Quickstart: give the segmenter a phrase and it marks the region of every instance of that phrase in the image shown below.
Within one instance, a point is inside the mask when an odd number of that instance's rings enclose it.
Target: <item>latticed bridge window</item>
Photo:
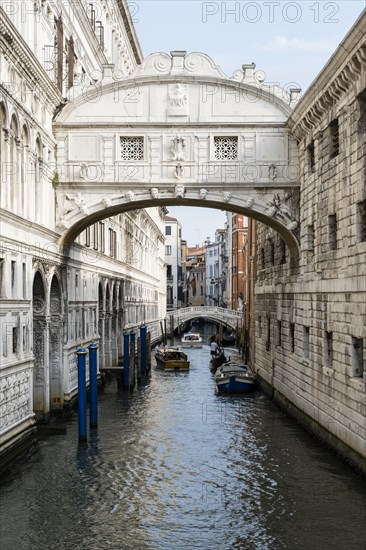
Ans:
[[[134,161],[143,160],[144,154],[144,137],[120,137],[121,149],[121,160],[130,161]]]
[[[215,155],[215,160],[236,160],[238,157],[238,139],[235,135],[234,137],[228,136],[221,137],[214,137]]]

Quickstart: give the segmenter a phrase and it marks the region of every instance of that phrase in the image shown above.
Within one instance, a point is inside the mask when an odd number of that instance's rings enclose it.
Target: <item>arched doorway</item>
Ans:
[[[41,273],[37,271],[34,278],[33,285],[32,306],[33,304],[33,348],[34,360],[33,383],[33,395],[34,411],[38,417],[49,414],[49,406],[48,393],[49,383],[46,371],[47,367],[46,356],[47,358],[47,342],[46,335],[47,331],[46,312],[45,287]]]
[[[50,313],[49,336],[49,354],[50,376],[50,398],[51,410],[58,410],[62,409],[63,401],[62,366],[62,332],[63,326],[62,322],[61,299],[61,291],[58,278],[55,274],[52,279],[50,293]]]

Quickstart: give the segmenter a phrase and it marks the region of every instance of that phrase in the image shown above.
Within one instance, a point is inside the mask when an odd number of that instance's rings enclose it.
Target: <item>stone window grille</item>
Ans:
[[[221,136],[219,137],[214,137],[214,154],[216,160],[236,160],[238,157],[238,136]]]
[[[330,159],[332,159],[339,155],[339,123],[338,118],[332,121],[329,126],[330,151]]]
[[[324,357],[326,366],[330,367],[333,363],[333,333],[331,332],[326,331],[325,333],[325,337],[324,346],[325,344]]]
[[[357,241],[360,242],[366,241],[366,199],[364,199],[364,200],[358,203],[357,202],[356,223]]]
[[[329,241],[329,249],[332,250],[336,250],[337,248],[337,219],[336,214],[333,214],[328,216]]]
[[[17,327],[13,327],[12,330],[12,352],[13,354],[17,353],[18,349],[18,331]]]
[[[354,337],[352,337],[352,372],[353,376],[358,377],[363,377],[363,373],[365,369],[364,354],[364,344],[363,339]]]
[[[266,351],[269,351],[271,348],[271,321],[269,317],[267,317],[267,332],[266,347]]]
[[[294,353],[295,351],[295,325],[294,323],[290,323],[290,337],[291,353]]]
[[[121,155],[121,160],[126,161],[139,161],[143,160],[144,156],[144,137],[120,137]]]
[[[308,159],[308,165],[311,173],[315,171],[315,147],[314,140],[308,145],[307,149]]]
[[[280,239],[280,264],[282,264],[282,265],[286,263],[286,245],[285,241],[281,238]]]
[[[304,358],[309,358],[309,330],[310,330],[308,326],[303,326],[303,354]]]
[[[277,322],[277,346],[280,347],[282,346],[282,322],[283,321],[279,320]]]

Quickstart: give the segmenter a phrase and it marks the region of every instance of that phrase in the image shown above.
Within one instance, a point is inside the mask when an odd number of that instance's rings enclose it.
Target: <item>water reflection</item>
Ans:
[[[366,540],[366,489],[361,481],[298,428],[259,393],[248,396],[217,396],[212,376],[209,371],[209,347],[187,351],[192,365],[190,373],[167,373],[153,370],[151,381],[132,393],[117,394],[115,384],[108,385],[100,401],[99,430],[91,435],[86,446],[78,446],[76,417],[70,422],[66,435],[56,436],[42,442],[40,452],[18,467],[12,476],[4,480],[0,518],[1,550],[26,549],[105,549],[244,549],[359,549]]]

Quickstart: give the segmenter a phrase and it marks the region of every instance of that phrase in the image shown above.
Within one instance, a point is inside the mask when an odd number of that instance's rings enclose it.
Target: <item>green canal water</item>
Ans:
[[[99,429],[89,437],[87,445],[78,446],[77,415],[67,424],[67,434],[49,437],[41,441],[39,452],[20,463],[2,480],[0,518],[0,550],[44,550],[48,549],[77,550],[116,549],[151,550],[211,549],[276,550],[358,550],[366,548],[366,485],[364,479],[354,474],[282,413],[262,394],[220,397],[215,394],[215,385],[209,369],[209,347],[188,351],[192,366],[189,373],[165,373],[152,369],[151,380],[131,393],[118,393],[114,381],[107,385],[99,401]]]

